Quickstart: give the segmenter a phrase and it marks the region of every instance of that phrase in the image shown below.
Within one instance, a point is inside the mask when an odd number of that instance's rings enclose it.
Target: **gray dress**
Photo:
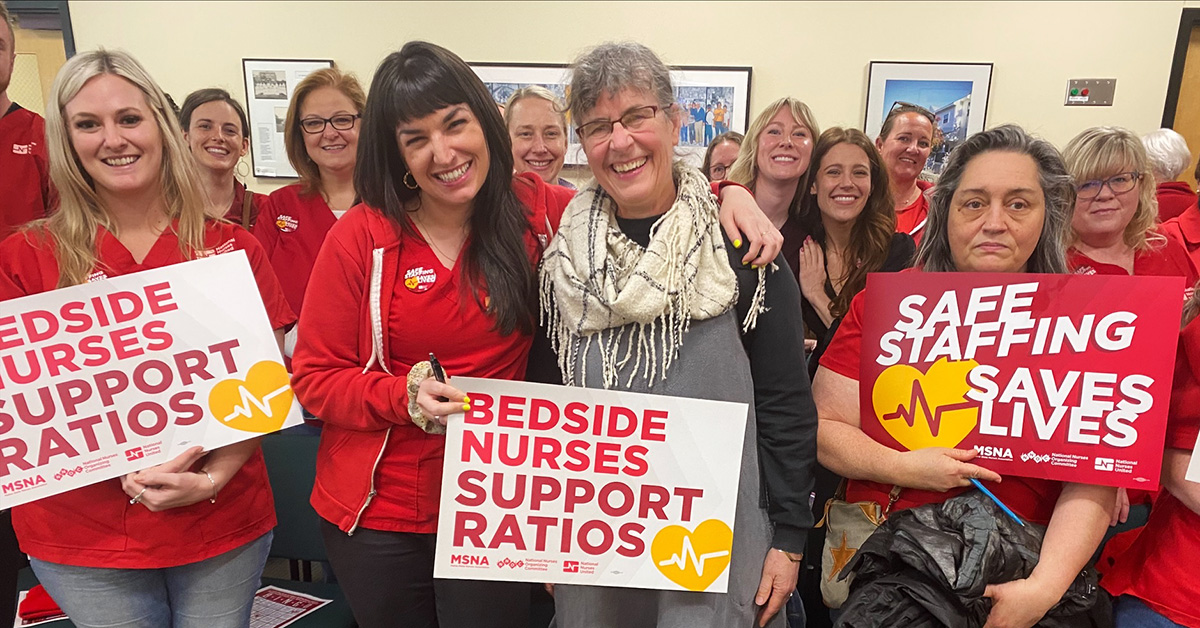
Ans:
[[[762,499],[756,423],[754,410],[755,396],[749,361],[743,346],[733,309],[707,321],[693,321],[665,380],[658,380],[651,389],[645,380],[637,376],[626,390],[655,394],[749,403],[749,414],[743,439],[743,448],[727,594],[570,585],[558,585],[555,590],[557,628],[748,628],[753,626],[757,609],[754,599],[761,577],[763,563],[771,544],[772,530]],[[602,381],[598,343],[592,343],[585,352],[586,341],[578,339],[576,373],[587,374],[583,381],[593,386]],[[787,626],[782,611],[767,625],[774,628]],[[618,381],[625,383],[633,366],[627,366]]]

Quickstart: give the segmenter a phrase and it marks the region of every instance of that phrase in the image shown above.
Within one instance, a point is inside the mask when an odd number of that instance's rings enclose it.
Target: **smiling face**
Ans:
[[[556,184],[563,166],[567,143],[567,137],[561,115],[554,111],[554,104],[542,98],[527,97],[518,101],[511,106],[509,127],[516,173],[533,172],[548,183]]]
[[[793,115],[790,108],[785,106],[780,108],[764,128],[757,140],[757,159],[758,177],[763,177],[782,183],[796,183],[807,169],[812,151],[812,131],[803,123],[797,120]]]
[[[216,100],[197,106],[192,114],[189,128],[185,130],[185,137],[192,153],[200,165],[218,173],[227,173],[234,169],[240,157],[244,157],[248,149],[248,139],[242,133],[241,121],[233,107],[224,101]]]
[[[63,108],[71,145],[85,172],[92,178],[96,192],[102,197],[116,198],[141,195],[161,188],[163,149],[163,136],[142,91],[128,80],[111,74],[101,74],[87,81],[77,94]]]
[[[718,181],[723,180],[728,176],[728,172],[737,158],[741,146],[734,142],[728,141],[724,141],[714,148],[711,156],[711,160],[708,174],[710,181]]]
[[[1109,241],[1121,238],[1126,228],[1133,219],[1137,211],[1140,199],[1142,181],[1138,178],[1132,188],[1120,193],[1115,193],[1109,184],[1102,185],[1094,198],[1088,199],[1077,198],[1072,218],[1072,227],[1082,240],[1097,242]],[[1134,172],[1136,168],[1131,165],[1112,170],[1094,178],[1102,181],[1119,174]]]
[[[901,183],[914,181],[923,169],[932,149],[933,128],[929,119],[915,111],[897,115],[889,135],[876,141],[884,164],[892,180]]]
[[[322,173],[353,169],[356,162],[356,151],[360,124],[357,120],[353,127],[347,130],[338,130],[328,123],[321,133],[311,134],[301,131],[303,136],[307,153]],[[321,87],[309,93],[299,108],[299,121],[311,118],[319,118],[328,119],[340,114],[356,115],[360,113],[351,100],[340,91],[332,87]]]
[[[680,120],[674,107],[659,110],[632,130],[616,122],[609,136],[598,141],[582,140],[589,164],[597,181],[616,201],[621,216],[634,218],[654,216],[665,212],[674,201],[676,192],[673,176],[673,151],[679,140]],[[581,127],[599,120],[618,120],[632,111],[658,105],[656,99],[644,90],[624,89],[616,94],[604,93],[581,120]]]
[[[1039,241],[1045,218],[1045,199],[1040,183],[1037,165],[1032,157],[1019,153],[992,151],[975,156],[965,167],[961,181],[950,202],[948,221],[948,236],[952,259],[959,272],[1023,272]]]
[[[399,150],[404,161],[420,189],[422,206],[439,206],[457,208],[470,207],[486,179],[490,165],[490,158],[483,128],[471,109],[464,103],[443,108],[421,118],[398,124],[396,134]]]
[[[849,143],[840,143],[829,149],[822,158],[815,181],[810,192],[815,194],[823,222],[830,223],[852,224],[861,215],[871,191],[871,166],[867,155],[862,148]]]

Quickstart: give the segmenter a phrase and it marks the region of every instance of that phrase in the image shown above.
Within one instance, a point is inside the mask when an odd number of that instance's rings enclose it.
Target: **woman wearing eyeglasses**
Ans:
[[[714,138],[707,148],[701,170],[710,181],[720,181],[726,179],[731,168],[739,153],[744,137],[741,133],[730,131],[721,134]]]
[[[1079,134],[1065,147],[1064,158],[1075,182],[1076,201],[1069,233],[1069,259],[1074,272],[1082,274],[1097,274],[1178,276],[1186,278],[1186,288],[1189,294],[1197,279],[1197,271],[1184,249],[1158,232],[1156,190],[1143,144],[1133,132],[1118,127],[1094,127]]]
[[[1076,200],[1068,235],[1068,261],[1075,274],[1090,274],[1153,276],[1176,276],[1185,278],[1182,300],[1191,294],[1199,276],[1185,249],[1175,241],[1167,238],[1158,231],[1156,189],[1144,145],[1132,131],[1118,127],[1093,127],[1082,132],[1069,143],[1064,152],[1064,159],[1075,182]],[[1121,490],[1112,515],[1111,525],[1127,521],[1130,504],[1150,503],[1152,494],[1144,491],[1128,492]]]
[[[932,150],[934,134],[934,117],[927,109],[909,103],[897,102],[885,118],[876,145],[879,150],[888,173],[892,198],[895,205],[897,233],[909,233],[919,246],[930,204],[924,192],[933,184],[918,179]]]
[[[339,216],[358,201],[353,184],[361,114],[366,102],[365,92],[356,78],[335,68],[326,68],[309,74],[297,85],[287,111],[284,134],[288,159],[301,179],[298,183],[281,188],[270,195],[269,207],[264,209],[255,224],[254,233],[263,245],[279,278],[290,306],[299,314],[316,256],[328,232]]]

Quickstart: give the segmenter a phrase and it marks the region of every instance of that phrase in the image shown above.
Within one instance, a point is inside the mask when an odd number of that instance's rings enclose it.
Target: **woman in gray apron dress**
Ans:
[[[751,406],[744,434],[728,435],[744,439],[727,594],[561,585],[555,591],[559,628],[602,627],[641,628],[785,626],[779,611],[795,587],[798,565],[812,518],[808,505],[815,454],[816,417],[805,367],[799,288],[781,257],[766,267],[743,267],[735,247],[721,233],[715,200],[702,173],[675,160],[684,112],[676,102],[668,68],[646,46],[626,43],[600,45],[580,58],[573,69],[569,108],[594,176],[567,207],[559,232],[546,252],[541,273],[543,307],[566,384],[747,403]]]

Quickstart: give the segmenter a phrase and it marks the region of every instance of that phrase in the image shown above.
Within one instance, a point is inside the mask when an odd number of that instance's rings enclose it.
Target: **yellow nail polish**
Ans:
[[[759,269],[759,266],[755,264],[753,266],[752,264],[752,269],[756,269],[755,270]]]
[[[464,395],[463,399],[464,403],[471,403],[469,396]]]
[[[464,412],[470,411],[471,410],[471,406],[468,404],[463,404],[463,406],[462,407]]]
[[[733,241],[733,245],[736,249],[741,247],[742,243],[743,242],[739,239]]]

